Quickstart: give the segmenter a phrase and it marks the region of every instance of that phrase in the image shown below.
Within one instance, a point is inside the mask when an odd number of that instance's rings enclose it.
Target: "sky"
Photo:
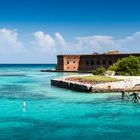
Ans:
[[[103,53],[112,50],[119,50],[121,53],[140,52],[140,7],[139,9],[140,1],[138,0],[0,0],[0,63],[56,63],[56,55],[61,54],[91,54],[94,52]]]

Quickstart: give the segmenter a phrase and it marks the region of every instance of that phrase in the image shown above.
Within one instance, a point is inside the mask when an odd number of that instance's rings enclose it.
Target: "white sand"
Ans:
[[[114,89],[119,89],[117,90],[124,89],[129,89],[127,90],[131,89],[130,90],[136,86],[134,85],[136,85],[140,84],[140,76],[112,76],[113,78],[122,79],[124,79],[122,81],[112,82],[104,83],[93,85],[92,86],[92,87],[102,89],[109,89],[107,88]]]

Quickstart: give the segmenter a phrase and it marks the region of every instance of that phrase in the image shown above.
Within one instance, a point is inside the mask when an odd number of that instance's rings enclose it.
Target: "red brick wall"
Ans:
[[[116,62],[118,59],[130,56],[130,55],[139,56],[140,56],[140,53],[136,53],[138,54],[105,54],[89,55],[61,55],[57,56],[57,65],[56,69],[58,70],[67,71],[91,71],[96,69],[101,66],[106,67],[104,68],[108,68],[111,64]]]
[[[65,55],[64,58],[64,71],[78,71],[79,66],[80,56],[78,55]]]

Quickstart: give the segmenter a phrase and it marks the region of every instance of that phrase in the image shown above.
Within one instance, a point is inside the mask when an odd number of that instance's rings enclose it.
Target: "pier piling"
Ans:
[[[125,98],[126,96],[129,100],[130,99],[126,92],[125,91],[121,91],[122,95],[122,100],[126,99]]]
[[[138,92],[135,92],[133,93],[129,96],[133,96],[132,101],[136,103],[138,103],[140,98],[138,95]]]

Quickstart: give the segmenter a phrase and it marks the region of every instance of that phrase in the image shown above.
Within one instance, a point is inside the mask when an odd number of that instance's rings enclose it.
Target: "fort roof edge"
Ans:
[[[64,56],[98,56],[107,55],[111,56],[116,55],[140,55],[140,53],[126,53],[112,54],[107,53],[104,53],[100,54],[60,54],[56,55],[59,57],[60,55],[61,57]]]

